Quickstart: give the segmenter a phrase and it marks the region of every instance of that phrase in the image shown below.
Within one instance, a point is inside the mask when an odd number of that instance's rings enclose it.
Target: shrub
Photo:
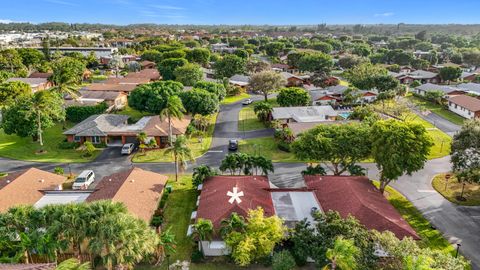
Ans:
[[[60,143],[59,142],[58,148],[61,149],[75,149],[79,147],[81,145],[77,142],[72,142],[64,141]]]
[[[62,175],[64,174],[64,169],[61,167],[55,167],[54,172],[55,174]]]
[[[306,170],[301,171],[302,175],[326,175],[326,171],[325,170],[322,166],[318,164],[318,165],[315,166],[309,165]]]
[[[162,209],[163,209],[166,203],[169,196],[170,192],[166,189],[159,204],[159,208]]]
[[[108,106],[105,102],[103,102],[99,104],[94,106],[73,106],[66,108],[66,119],[69,121],[77,123],[82,121],[86,119],[91,115],[100,114],[104,113]]]
[[[191,262],[194,263],[198,263],[202,261],[203,260],[203,256],[202,252],[198,251],[200,250],[197,250],[197,249],[193,251],[191,255]]]
[[[272,269],[275,270],[287,270],[294,269],[296,265],[295,261],[293,257],[288,250],[284,250],[274,254],[272,260]]]
[[[92,142],[88,141],[87,140],[84,144],[84,148],[83,149],[84,155],[85,157],[89,157],[92,156],[96,149]]]
[[[287,142],[283,141],[279,141],[277,145],[278,149],[285,152],[290,152],[291,150],[290,144]]]
[[[163,223],[163,216],[161,215],[156,215],[154,216],[153,216],[150,224],[152,225],[150,226],[153,226],[157,228],[161,226]]]

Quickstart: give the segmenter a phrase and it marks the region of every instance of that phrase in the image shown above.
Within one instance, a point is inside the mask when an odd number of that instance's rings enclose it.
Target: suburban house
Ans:
[[[480,116],[480,100],[474,97],[466,95],[458,95],[448,99],[448,106],[449,110],[463,117],[468,119],[479,118]]]
[[[133,91],[137,86],[137,84],[115,84],[97,83],[93,83],[83,88],[82,89],[82,90],[91,91],[105,91],[122,92],[129,93]]]
[[[159,116],[147,116],[142,118],[134,124],[128,124],[128,120],[129,116],[113,114],[102,114],[98,115],[93,115],[63,133],[67,137],[67,141],[83,143],[86,141],[90,141],[95,144],[105,143],[108,146],[115,146],[122,145],[126,143],[136,143],[138,133],[145,132],[149,140],[154,139],[158,147],[162,148],[166,146],[168,142],[168,135],[169,129],[168,120],[161,120]],[[174,118],[172,120],[172,132],[173,136],[184,135],[191,119],[189,117],[185,117],[181,120]]]
[[[467,72],[462,72],[460,79],[463,81],[467,81],[472,82],[477,81],[477,78],[479,78],[479,74]]]
[[[229,83],[233,85],[241,88],[245,90],[248,86],[249,85],[250,77],[248,76],[236,74],[237,75],[233,75],[229,80]]]
[[[34,72],[29,75],[29,78],[40,78],[49,79],[53,74],[54,73],[46,72],[47,73],[39,72]]]
[[[345,97],[345,92],[350,88],[343,85],[335,85],[337,86],[332,86],[322,89],[310,90],[309,93],[311,97],[312,103],[314,105],[334,105],[338,103],[342,103]],[[357,101],[359,103],[370,103],[376,100],[378,93],[376,90],[358,90],[359,97]]]
[[[273,108],[272,116],[273,120],[277,120],[284,123],[295,122],[307,122],[330,121],[335,121],[338,115],[338,113],[329,105],[322,106],[317,106],[295,107],[279,107]]]
[[[436,73],[431,72],[422,70],[415,70],[417,71],[413,71],[405,73],[398,73],[396,77],[403,84],[409,84],[413,82],[414,81],[419,81],[423,84],[428,83],[433,83],[433,84],[441,82],[441,80],[438,74]]]
[[[0,178],[0,212],[5,212],[11,207],[19,205],[32,205],[38,201],[42,197],[45,190],[57,190],[67,179],[66,177],[59,175],[34,168],[11,173],[4,177]]]
[[[227,218],[234,212],[242,216],[246,217],[250,209],[262,208],[266,216],[276,215],[283,219],[286,226],[293,228],[296,223],[304,219],[313,222],[312,211],[326,212],[330,210],[337,211],[342,217],[353,216],[369,229],[374,229],[380,231],[391,231],[400,239],[407,237],[419,239],[418,235],[370,181],[367,177],[359,176],[305,176],[302,180],[302,187],[294,188],[278,188],[264,176],[214,176],[209,178],[199,187],[201,193],[197,202],[198,207],[196,211],[192,213],[192,219],[207,219],[212,221],[215,233],[212,241],[201,241],[200,243],[206,256],[219,256],[228,255],[231,251],[218,233],[222,220]]]
[[[122,56],[118,56],[121,58],[122,62],[126,64],[130,62],[135,61],[137,60],[137,56],[131,55],[120,55]],[[101,56],[99,60],[100,64],[104,65],[108,65],[113,58],[113,56]]]
[[[307,75],[302,76],[298,76],[288,72],[282,72],[280,73],[282,76],[287,82],[286,86],[289,87],[301,87],[305,84],[308,84],[308,79],[311,77]]]
[[[478,95],[480,95],[480,84],[476,83],[463,83],[456,86],[457,87],[463,90],[468,93]]]
[[[214,44],[210,44],[212,52],[225,53],[223,52],[232,53],[234,52],[238,49],[235,47],[229,47],[228,44],[222,43],[218,43]]]
[[[20,81],[25,83],[29,85],[34,93],[38,91],[45,90],[46,90],[52,87],[54,85],[47,79],[49,78],[10,78],[5,81],[7,82]]]
[[[125,107],[128,102],[127,98],[127,94],[123,92],[109,91],[91,91],[79,90],[79,96],[76,100],[69,96],[66,97],[65,100],[67,106],[92,106],[104,102],[108,105],[109,109],[121,109]]]
[[[115,54],[118,53],[118,48],[110,47],[50,47],[50,51],[53,55],[56,52],[61,52],[62,54],[67,53],[71,53],[78,52],[82,54],[82,55],[86,57],[87,56],[92,52],[94,53],[97,59],[99,59],[102,57],[110,57]],[[37,49],[41,51],[43,51],[44,47],[37,47],[34,49]]]
[[[156,81],[161,79],[161,76],[158,70],[153,68],[149,68],[151,69],[144,69],[137,72],[131,72],[129,73],[124,77],[129,78],[140,78],[147,79],[151,82],[152,81]]]
[[[150,82],[150,80],[149,78],[129,77],[121,77],[117,78],[109,78],[106,80],[102,82],[105,84],[129,84],[136,85],[145,84]]]
[[[144,69],[155,69],[156,67],[156,63],[152,61],[149,61],[145,60],[140,62],[141,67],[142,71]]]
[[[73,203],[92,202],[100,200],[109,200],[123,203],[131,214],[149,223],[155,211],[162,196],[165,185],[169,177],[153,172],[144,170],[133,166],[132,168],[104,177],[100,180],[94,189],[80,190],[63,190],[61,189],[44,191],[43,195],[36,202],[32,203],[36,208],[41,208],[48,205],[55,205]]]
[[[434,92],[439,91],[444,93],[444,97],[446,97],[446,98],[458,95],[463,95],[467,93],[460,87],[456,87],[447,85],[439,85],[430,83],[426,83],[414,88],[413,92],[419,95],[424,96],[429,92]]]
[[[320,125],[335,124],[346,124],[351,123],[357,121],[351,120],[343,120],[339,121],[328,121],[308,122],[294,122],[286,123],[283,128],[289,128],[292,132],[293,136],[296,137],[300,134],[316,127]]]

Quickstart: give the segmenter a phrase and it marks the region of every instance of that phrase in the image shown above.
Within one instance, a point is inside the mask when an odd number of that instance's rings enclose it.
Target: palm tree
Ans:
[[[193,161],[194,159],[192,155],[192,152],[188,145],[186,136],[181,135],[180,137],[179,135],[173,145],[168,148],[167,148],[165,153],[166,155],[171,154],[173,154],[174,158],[175,168],[175,180],[178,181],[178,177],[179,167],[182,171],[187,168],[187,162],[189,161]]]
[[[91,269],[90,264],[89,262],[81,263],[78,259],[72,258],[71,258],[59,264],[55,269],[56,270],[89,270]]]
[[[228,219],[223,219],[221,222],[221,226],[220,233],[223,238],[224,238],[234,231],[240,232],[244,232],[246,225],[244,217],[237,214],[237,213],[233,212]]]
[[[160,115],[160,119],[168,118],[169,130],[169,144],[171,147],[172,143],[172,136],[173,138],[172,129],[172,122],[171,124],[172,117],[180,120],[183,119],[184,115],[185,109],[181,100],[178,96],[174,95],[169,97],[168,98],[165,108],[161,110]]]
[[[146,133],[142,131],[143,132],[140,132],[137,136],[137,140],[138,140],[140,144],[141,145],[139,146],[143,155],[145,152],[146,145],[145,143],[147,139],[147,137]]]
[[[174,253],[175,251],[176,245],[175,236],[171,231],[171,227],[169,227],[169,228],[161,232],[159,239],[157,253],[158,258],[156,264],[154,265],[159,265],[163,260],[164,259],[167,252]]]
[[[37,126],[37,134],[40,145],[43,147],[43,136],[42,121],[45,118],[55,119],[59,119],[63,118],[63,114],[60,107],[60,101],[57,96],[51,92],[47,91],[39,91],[34,94],[31,99],[31,109],[29,112],[29,116],[35,117],[35,119]]]
[[[254,104],[254,112],[257,116],[259,120],[265,122],[269,120],[271,115],[273,111],[273,107],[270,102],[265,101],[263,102],[259,102]]]
[[[326,253],[326,257],[330,260],[330,263],[325,266],[324,270],[330,269],[333,270],[337,269],[337,267],[343,270],[354,270],[357,266],[356,261],[356,257],[359,253],[359,249],[354,245],[354,241],[351,239],[343,239],[342,237],[338,237],[335,241],[333,249],[328,249]]]
[[[200,251],[204,254],[203,248],[202,241],[207,241],[205,240],[211,241],[211,240],[213,233],[213,225],[211,221],[211,220],[199,218],[195,224],[193,226],[193,233],[194,237],[198,238],[199,242]]]
[[[216,170],[213,169],[207,165],[200,165],[202,166],[195,167],[193,170],[192,182],[194,186],[198,187],[198,185],[202,184],[206,179],[207,178],[218,174]]]
[[[254,156],[253,158],[252,156],[253,162],[253,166],[255,169],[255,174],[258,175],[258,169],[260,169],[262,173],[262,175],[268,175],[269,172],[274,172],[274,167],[272,161],[262,156]]]

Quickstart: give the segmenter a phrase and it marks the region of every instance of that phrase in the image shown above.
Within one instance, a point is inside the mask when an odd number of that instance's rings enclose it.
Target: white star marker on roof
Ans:
[[[234,201],[236,201],[238,205],[239,203],[240,205],[241,201],[240,197],[245,195],[244,194],[243,191],[238,192],[238,188],[237,187],[233,187],[233,192],[229,191],[227,192],[227,196],[231,197],[228,202],[231,204],[233,204]]]

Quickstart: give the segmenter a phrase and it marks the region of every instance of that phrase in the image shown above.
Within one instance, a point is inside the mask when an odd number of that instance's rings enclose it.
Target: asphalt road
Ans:
[[[451,166],[448,156],[440,159],[431,160],[426,163],[425,168],[415,173],[411,176],[403,176],[392,185],[412,202],[435,227],[444,233],[445,237],[453,244],[461,243],[460,252],[471,260],[474,270],[480,270],[480,207],[466,207],[454,205],[445,199],[432,188],[431,180],[435,174],[449,171]],[[243,105],[238,104],[223,105],[218,116],[211,147],[209,151],[203,156],[198,158],[195,165],[207,165],[218,168],[220,162],[228,152],[228,140],[234,138],[240,139],[269,136],[273,134],[273,130],[266,130],[246,132],[238,131],[238,114]],[[0,158],[0,171],[8,172],[28,168],[33,166],[42,169],[51,171],[58,166],[63,167],[67,173],[71,170],[76,173],[86,169],[93,169],[99,179],[104,176],[129,168],[133,165],[128,156],[121,156],[119,148],[106,149],[93,163],[62,164],[27,162]],[[427,116],[421,115],[425,119],[433,123],[441,130],[452,135],[460,128],[435,114],[431,114]],[[275,174],[290,174],[299,173],[307,166],[302,163],[275,163]],[[174,173],[174,167],[172,163],[135,163],[135,166],[161,173]],[[369,178],[378,179],[378,171],[373,163],[360,164],[368,169]],[[261,99],[260,95],[253,98]],[[194,167],[189,165],[189,171]]]

